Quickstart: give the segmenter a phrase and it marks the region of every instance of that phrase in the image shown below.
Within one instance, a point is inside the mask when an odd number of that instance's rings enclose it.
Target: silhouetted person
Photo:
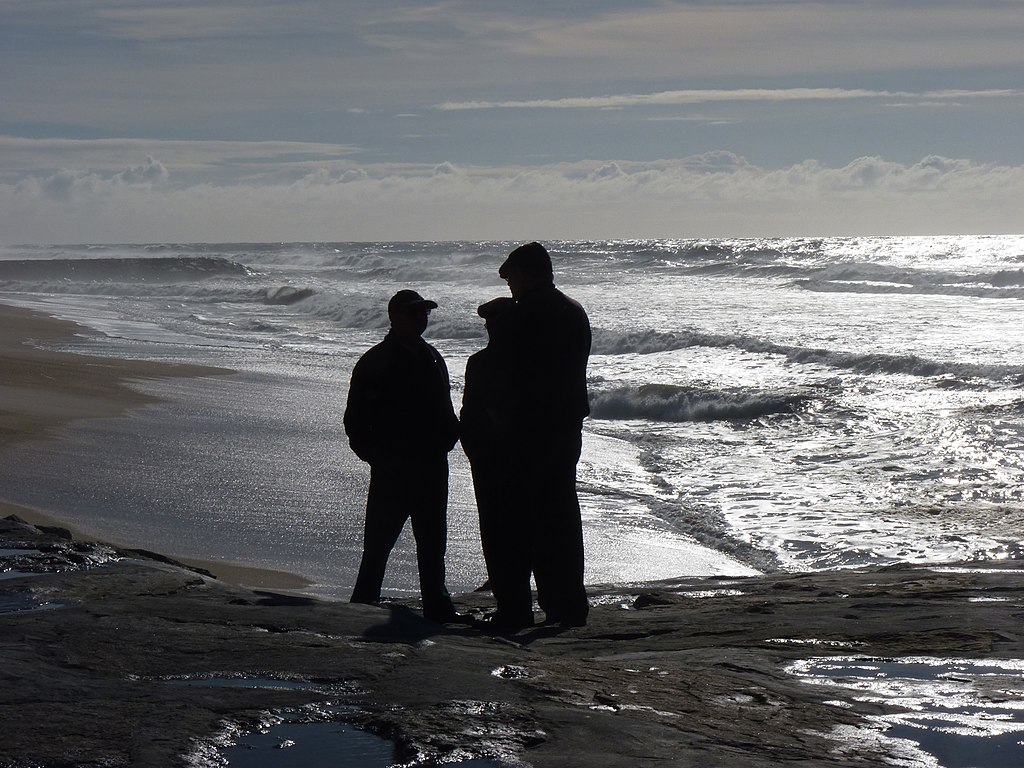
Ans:
[[[415,541],[424,617],[439,622],[458,620],[445,584],[445,556],[447,541],[448,454],[457,442],[459,427],[450,398],[448,370],[439,352],[422,339],[430,311],[438,306],[411,290],[400,290],[389,300],[388,311],[391,327],[383,341],[364,353],[353,369],[344,420],[345,429],[354,452],[370,465],[370,480],[366,508],[363,554],[351,601],[358,603],[379,603],[387,562],[407,519],[411,519]]]
[[[470,462],[478,510],[481,540],[490,585],[498,610],[488,618],[488,626],[497,630],[514,630],[534,625],[531,588],[532,542],[529,521],[517,507],[516,498],[510,486],[521,480],[512,473],[517,459],[515,447],[517,410],[513,337],[515,301],[505,296],[479,306],[478,314],[484,318],[488,335],[487,347],[472,355],[467,362],[460,420],[462,445]]]
[[[509,467],[508,484],[518,514],[526,516],[532,542],[531,560],[540,606],[548,623],[576,626],[585,624],[589,608],[583,580],[584,556],[581,514],[576,488],[576,469],[582,447],[582,422],[589,413],[586,371],[591,345],[591,329],[584,307],[555,288],[550,256],[543,246],[535,242],[514,249],[499,269],[499,275],[507,281],[515,304],[510,316],[510,355],[515,391],[512,397],[515,416],[511,446],[514,458]]]

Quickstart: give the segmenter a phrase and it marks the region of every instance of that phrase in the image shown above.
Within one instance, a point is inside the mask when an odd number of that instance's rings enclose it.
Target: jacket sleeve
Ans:
[[[359,458],[368,463],[372,463],[377,453],[373,415],[378,411],[379,388],[374,384],[371,366],[365,358],[359,361],[353,369],[343,421],[350,446]]]
[[[435,349],[431,348],[438,368],[443,375],[445,391],[442,403],[440,418],[440,425],[442,441],[446,451],[451,451],[459,440],[460,436],[460,422],[455,413],[450,394],[450,380],[447,366],[443,358]]]

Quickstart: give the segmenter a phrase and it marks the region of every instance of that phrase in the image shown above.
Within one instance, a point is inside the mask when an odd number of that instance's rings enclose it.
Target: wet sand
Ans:
[[[20,441],[56,436],[60,428],[79,420],[120,415],[129,410],[159,400],[129,387],[131,381],[147,378],[211,375],[228,372],[217,368],[86,356],[44,349],[40,346],[71,340],[74,336],[90,333],[88,329],[73,323],[21,308],[0,304],[0,451]]]
[[[214,367],[107,358],[46,349],[45,345],[72,341],[74,337],[93,333],[90,329],[31,310],[0,303],[0,462],[4,453],[25,440],[59,439],[61,429],[78,421],[124,415],[133,409],[161,401],[132,387],[131,382],[147,379],[231,374],[230,370]],[[231,563],[181,558],[181,561],[213,573],[219,578],[248,586],[281,589],[300,589],[309,585],[309,580],[295,574]],[[59,511],[41,510],[14,504],[3,499],[3,487],[0,483],[0,518],[13,514],[28,522],[63,527],[80,537],[89,538],[92,532],[74,528],[61,518]]]

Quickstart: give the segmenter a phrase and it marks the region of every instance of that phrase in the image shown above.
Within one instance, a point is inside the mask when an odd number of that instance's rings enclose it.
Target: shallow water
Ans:
[[[357,768],[387,768],[396,764],[395,748],[392,742],[339,722],[290,722],[286,720],[261,732],[246,734],[235,739],[236,744],[219,750],[229,765],[238,768],[334,768],[341,765]]]
[[[303,710],[268,713],[261,728],[246,732],[233,729],[217,742],[227,742],[216,747],[218,766],[226,759],[228,765],[244,768],[334,768],[341,765],[351,768],[388,768],[399,763],[394,742],[348,724],[343,718],[351,716],[356,707],[336,704],[314,706]],[[352,694],[354,689],[346,685],[326,685],[308,681],[244,677],[203,677],[199,678],[174,678],[163,681],[171,685],[265,689],[310,690],[337,695]],[[505,764],[495,760],[476,758],[460,759],[456,756],[444,763],[469,768],[500,768]],[[189,763],[198,765],[207,761],[197,754]]]
[[[1024,661],[989,659],[983,661],[921,657],[887,659],[840,657],[805,660],[791,665],[788,670],[812,684],[834,688],[840,701],[848,697],[884,705],[892,713],[867,718],[877,730],[856,735],[846,730],[836,736],[843,739],[873,740],[878,732],[892,743],[892,753],[902,755],[902,766],[926,768],[1016,768],[1024,763]]]
[[[140,409],[132,417],[92,421],[69,429],[70,440],[29,445],[8,458],[11,497],[30,506],[63,509],[66,521],[103,539],[185,557],[251,565],[301,574],[314,582],[306,591],[327,598],[348,598],[359,561],[368,469],[348,451],[340,418],[346,384],[333,366],[292,364],[251,353],[222,356],[220,362],[249,370],[226,377],[146,382],[139,387],[170,402]],[[586,441],[580,472],[601,478],[581,485],[586,531],[588,584],[658,579],[681,573],[750,575],[755,570],[725,554],[703,547],[654,515],[642,496],[647,479],[636,449],[624,440],[593,434]],[[486,580],[469,465],[459,447],[450,456],[448,587],[454,592],[473,591]],[[390,561],[385,586],[389,594],[410,595],[419,592],[414,547],[408,526]],[[622,490],[608,495],[609,483]],[[636,500],[623,494],[637,488]]]
[[[59,601],[39,601],[30,593],[15,592],[11,593],[0,593],[0,614],[13,613],[20,613],[37,611],[52,610],[68,607],[71,603]]]

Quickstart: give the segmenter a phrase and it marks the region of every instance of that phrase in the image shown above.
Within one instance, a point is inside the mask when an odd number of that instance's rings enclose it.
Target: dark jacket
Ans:
[[[592,341],[592,333],[586,312],[580,304],[560,291],[552,284],[539,287],[517,300],[514,313],[516,348],[514,354],[519,406],[524,418],[543,432],[552,429],[579,430],[583,420],[590,413],[586,376],[587,365]]]
[[[345,430],[353,451],[363,460],[371,464],[392,460],[407,461],[449,452],[458,440],[459,426],[450,398],[450,386],[447,367],[438,351],[420,338],[408,346],[390,332],[382,342],[367,351],[353,369],[344,419]]]
[[[463,448],[471,462],[498,461],[509,448],[509,442],[520,414],[517,410],[514,350],[514,324],[513,311],[515,303],[511,298],[503,297],[484,304],[478,311],[486,320],[488,346],[467,358],[460,422],[460,434]]]
[[[470,356],[467,362],[460,420],[460,433],[463,448],[471,463],[490,460],[498,461],[504,452],[508,450],[516,419],[513,409],[515,405],[511,374],[495,348],[488,347]]]

